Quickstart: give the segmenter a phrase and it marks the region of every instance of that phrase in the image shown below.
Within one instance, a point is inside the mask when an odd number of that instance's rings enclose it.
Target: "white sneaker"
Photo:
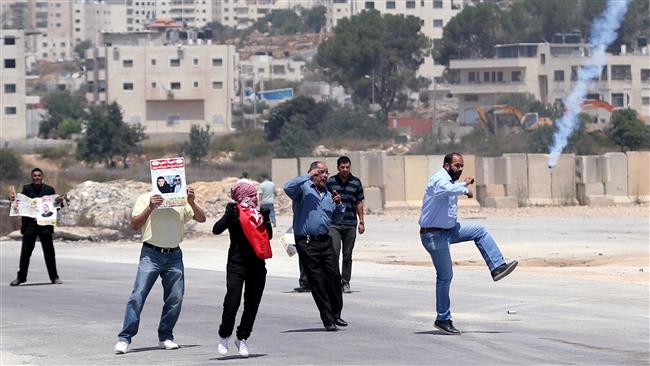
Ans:
[[[179,348],[178,344],[171,340],[167,340],[163,341],[160,341],[159,344],[160,347],[165,349],[168,350],[174,350]]]
[[[247,357],[249,356],[249,352],[246,344],[246,340],[241,340],[237,339],[234,344],[238,347],[239,353],[242,357]]]
[[[129,347],[129,343],[128,343],[124,341],[118,341],[115,346],[114,348],[115,354],[126,354],[128,351]]]
[[[219,339],[218,348],[218,353],[222,355],[226,355],[228,352],[228,338],[221,338]]]

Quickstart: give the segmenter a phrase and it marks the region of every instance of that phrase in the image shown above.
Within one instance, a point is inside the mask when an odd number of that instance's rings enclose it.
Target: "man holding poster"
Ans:
[[[132,214],[131,225],[134,230],[142,230],[143,242],[135,283],[126,307],[123,326],[114,349],[117,354],[127,353],[131,341],[138,331],[141,312],[148,294],[159,276],[162,280],[164,305],[158,329],[159,347],[170,350],[180,348],[174,341],[173,330],[181,311],[184,292],[184,268],[181,250],[179,246],[183,239],[184,224],[192,219],[201,223],[206,221],[205,214],[195,201],[195,195],[193,189],[189,187],[183,193],[158,193],[156,179],[160,176],[170,175],[164,169],[178,169],[172,176],[178,174],[185,178],[182,158],[175,158],[152,161],[152,182],[154,186],[151,192],[143,194],[137,199]],[[171,205],[165,209],[165,203]],[[178,196],[181,204],[177,205]],[[173,196],[170,201],[167,197]]]
[[[22,200],[16,200],[16,196],[15,192],[8,192],[8,200],[15,201],[12,205],[16,203],[16,210],[21,216],[21,234],[23,235],[19,267],[17,278],[10,282],[10,286],[17,286],[26,282],[28,269],[32,252],[35,246],[36,238],[40,240],[49,277],[52,284],[61,284],[62,282],[59,278],[56,266],[55,253],[52,235],[54,230],[53,225],[56,218],[56,212],[53,205],[62,203],[62,196],[55,196],[55,191],[53,187],[43,183],[43,171],[39,168],[34,168],[31,172],[32,183],[25,185],[20,196]],[[27,204],[26,199],[30,199],[31,203],[45,201],[46,203],[41,203],[41,207],[33,207],[33,214],[28,214],[24,212],[20,212],[20,207],[21,203]],[[47,205],[48,212],[44,212],[43,205]]]

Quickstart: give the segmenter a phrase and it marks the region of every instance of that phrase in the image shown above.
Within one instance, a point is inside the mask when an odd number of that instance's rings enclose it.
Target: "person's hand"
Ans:
[[[157,194],[158,195],[155,195],[151,196],[149,204],[149,208],[152,210],[156,209],[156,208],[162,204],[164,200],[162,196]]]
[[[313,169],[308,172],[309,177],[312,178],[315,176],[316,176],[321,173],[321,169],[317,167]]]
[[[64,199],[64,195],[60,195],[55,198],[55,203],[60,204],[62,203]]]
[[[225,213],[225,215],[230,215],[234,213],[236,208],[237,203],[233,202],[229,202],[226,206]]]
[[[337,205],[339,205],[341,202],[341,197],[339,193],[335,190],[331,190],[332,198],[336,204]]]
[[[268,207],[264,207],[260,209],[260,212],[263,218],[264,222],[270,222],[270,210]]]
[[[192,187],[187,187],[187,195],[188,203],[190,204],[194,204],[195,200],[195,193]]]
[[[474,177],[469,176],[471,177],[466,177],[465,180],[466,185],[469,186],[474,183],[475,180]]]
[[[15,193],[13,192],[9,192],[7,195],[8,199],[11,201],[13,201],[15,198]]]
[[[365,231],[365,224],[362,220],[360,223],[359,221],[358,230],[359,234],[363,234]]]
[[[474,197],[473,193],[470,191],[469,192],[465,194],[469,199],[470,197],[470,199]]]

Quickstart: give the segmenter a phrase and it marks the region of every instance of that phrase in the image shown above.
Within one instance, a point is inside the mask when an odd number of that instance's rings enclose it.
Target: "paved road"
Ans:
[[[135,273],[135,264],[112,259],[125,255],[137,260],[137,247],[122,245],[85,247],[81,258],[79,244],[59,244],[57,251],[64,285],[41,285],[47,278],[40,249],[35,249],[29,278],[31,286],[9,287],[8,283],[14,276],[18,261],[19,242],[3,242],[0,263],[1,326],[0,351],[2,364],[77,365],[118,364],[176,364],[181,365],[240,364],[289,365],[320,364],[406,365],[439,364],[576,364],[647,365],[649,361],[648,285],[568,279],[551,271],[541,273],[524,268],[495,285],[483,267],[457,267],[452,290],[455,325],[465,333],[460,336],[441,335],[433,327],[433,268],[367,264],[354,281],[354,294],[345,294],[343,316],[351,326],[337,333],[323,332],[311,295],[287,292],[295,285],[295,277],[270,275],[250,344],[251,358],[245,361],[237,356],[220,356],[216,350],[217,329],[225,285],[223,271],[186,268],[186,294],[181,317],[175,331],[181,350],[167,351],[157,349],[156,327],[162,304],[160,285],[154,288],[145,306],[139,335],[134,339],[130,354],[114,355],[112,350]],[[190,256],[212,256],[214,253],[186,250],[186,262],[191,262]],[[513,315],[506,314],[507,309],[518,311]]]

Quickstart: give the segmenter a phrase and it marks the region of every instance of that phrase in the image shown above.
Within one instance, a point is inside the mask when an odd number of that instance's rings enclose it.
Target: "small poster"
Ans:
[[[37,224],[41,226],[52,225],[56,225],[57,219],[57,211],[54,206],[56,195],[52,195],[48,196],[44,196],[40,198],[40,201],[37,205],[38,209]]]
[[[150,165],[152,188],[154,194],[159,194],[163,197],[164,201],[160,208],[181,207],[185,205],[187,201],[185,173],[184,157],[175,157],[177,158],[156,159],[150,161]]]
[[[10,206],[10,216],[21,216],[35,218],[38,225],[43,226],[51,225],[56,226],[57,216],[57,210],[55,206],[56,195],[52,195],[35,198],[31,198],[19,193],[17,193]]]

